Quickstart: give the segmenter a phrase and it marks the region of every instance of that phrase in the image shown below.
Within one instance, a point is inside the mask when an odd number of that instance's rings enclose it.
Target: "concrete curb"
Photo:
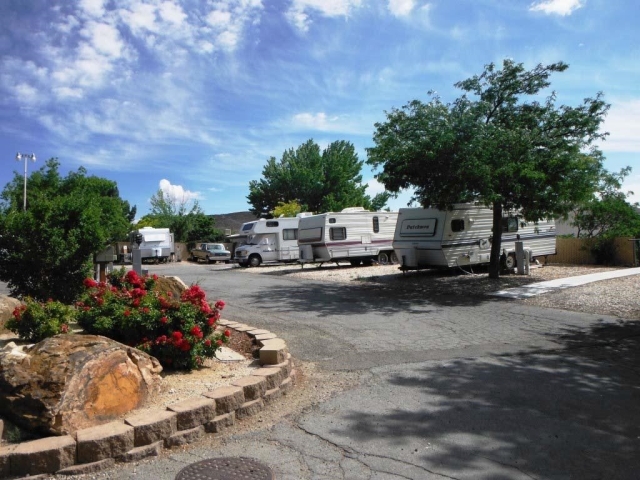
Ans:
[[[46,474],[67,475],[88,474],[111,468],[117,463],[137,461],[147,457],[158,456],[163,448],[170,448],[193,442],[208,434],[217,434],[233,426],[236,419],[242,419],[252,416],[290,391],[295,383],[297,373],[285,342],[270,332],[227,320],[219,320],[218,325],[241,332],[247,332],[260,347],[259,358],[262,368],[255,370],[251,375],[236,380],[229,386],[223,386],[197,396],[142,415],[133,412],[121,421],[116,421],[80,430],[71,435],[49,437],[0,448],[0,478],[24,479]]]

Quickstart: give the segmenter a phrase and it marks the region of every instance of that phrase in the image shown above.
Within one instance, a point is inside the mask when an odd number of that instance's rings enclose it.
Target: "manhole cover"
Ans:
[[[187,466],[180,471],[174,480],[275,480],[275,476],[269,467],[250,458],[237,457],[224,457],[204,460]]]

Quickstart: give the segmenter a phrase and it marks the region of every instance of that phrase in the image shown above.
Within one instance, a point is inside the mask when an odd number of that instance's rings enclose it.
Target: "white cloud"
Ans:
[[[388,6],[389,10],[394,16],[399,17],[406,16],[410,14],[413,10],[415,6],[415,0],[389,0]]]
[[[637,112],[640,111],[640,99],[634,99],[630,100],[617,100],[611,103],[611,107],[605,120],[602,130],[610,133],[606,140],[599,147],[606,151],[629,152],[636,152],[640,154],[640,117]]]
[[[360,7],[362,0],[293,0],[292,4],[285,14],[286,17],[292,25],[302,32],[308,31],[312,13],[327,17],[338,17],[342,16],[347,17],[355,8]]]
[[[327,130],[328,128],[327,116],[324,112],[320,112],[315,114],[305,112],[294,115],[293,120],[294,125],[312,129],[321,130]],[[334,118],[331,120],[335,120],[335,116]]]
[[[159,189],[172,201],[174,201],[178,204],[185,204],[191,201],[196,200],[200,197],[200,193],[186,190],[180,185],[173,185],[170,181],[166,179],[162,179],[159,183]]]
[[[570,15],[576,10],[583,6],[583,0],[542,0],[532,4],[528,10],[542,12],[546,14],[554,14],[562,16]]]
[[[79,3],[81,10],[88,15],[94,17],[101,17],[104,13],[104,0],[81,0]]]

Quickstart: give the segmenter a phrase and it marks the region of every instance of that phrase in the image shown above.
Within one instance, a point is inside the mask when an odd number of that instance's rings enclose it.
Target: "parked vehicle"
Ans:
[[[195,249],[192,249],[190,253],[193,260],[198,261],[203,260],[209,262],[223,262],[228,263],[231,258],[231,252],[227,250],[224,244],[218,243],[199,243]]]
[[[451,267],[489,263],[492,238],[493,213],[491,209],[483,206],[471,204],[456,204],[452,210],[446,211],[429,208],[400,208],[393,243],[393,247],[403,269],[416,269],[434,267]],[[501,248],[506,257],[506,268],[516,268],[515,242],[521,240],[532,261],[537,257],[556,253],[556,233],[554,220],[546,220],[538,222],[527,221],[521,214],[515,212],[505,216],[502,221],[503,229],[501,240]]]
[[[175,250],[174,237],[168,228],[161,228],[146,227],[130,232],[129,237],[130,246],[130,251],[140,248],[142,261],[166,262],[175,256]]]
[[[376,261],[381,264],[397,263],[397,259],[393,251],[392,243],[398,212],[374,212],[368,211],[361,207],[346,208],[340,212],[331,212],[304,217],[300,220],[298,241],[300,253],[299,262],[303,264],[313,262],[318,263],[347,261],[355,266],[362,264],[369,265]]]
[[[262,264],[294,262],[298,259],[298,222],[308,213],[301,213],[294,217],[283,217],[271,219],[261,219],[243,224],[239,234],[246,235],[245,243],[235,250],[234,259],[239,265],[247,267],[256,267]]]

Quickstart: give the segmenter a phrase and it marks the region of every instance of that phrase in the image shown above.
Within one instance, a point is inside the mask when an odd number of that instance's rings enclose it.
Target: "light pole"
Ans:
[[[16,155],[16,161],[20,161],[24,159],[24,185],[23,208],[26,212],[26,208],[27,178],[27,160],[31,160],[34,162],[37,160],[35,154],[21,154],[19,151]]]

